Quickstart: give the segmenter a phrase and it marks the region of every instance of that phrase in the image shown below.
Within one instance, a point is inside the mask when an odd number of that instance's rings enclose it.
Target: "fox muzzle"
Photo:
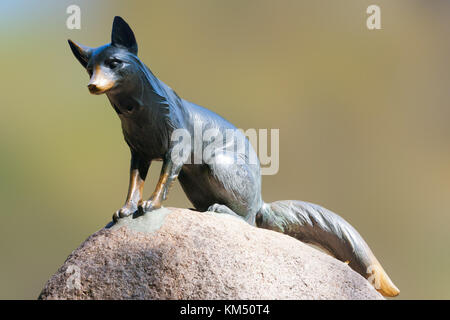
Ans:
[[[113,87],[115,83],[114,79],[112,79],[105,74],[101,69],[100,66],[96,67],[94,72],[88,84],[88,88],[91,94],[100,94],[104,93]]]

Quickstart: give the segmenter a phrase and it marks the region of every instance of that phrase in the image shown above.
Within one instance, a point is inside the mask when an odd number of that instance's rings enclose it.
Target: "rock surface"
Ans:
[[[215,213],[201,213],[185,209],[163,208],[137,218],[126,218],[110,228],[104,228],[92,235],[68,257],[64,264],[49,280],[40,294],[39,299],[383,299],[366,280],[343,263],[288,236],[267,230],[255,228],[234,217]]]

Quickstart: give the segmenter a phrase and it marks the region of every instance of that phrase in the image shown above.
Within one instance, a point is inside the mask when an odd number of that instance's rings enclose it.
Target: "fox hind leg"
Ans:
[[[207,211],[209,211],[219,213],[227,214],[243,220],[245,221],[244,217],[241,216],[236,213],[228,207],[225,205],[217,203],[215,203],[209,207]]]

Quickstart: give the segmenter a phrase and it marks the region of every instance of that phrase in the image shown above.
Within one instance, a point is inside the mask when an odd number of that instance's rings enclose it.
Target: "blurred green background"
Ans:
[[[280,128],[280,172],[263,178],[263,196],[266,202],[284,199],[297,199],[318,203],[342,215],[358,229],[401,291],[401,298],[450,298],[450,213],[450,110],[448,102],[450,98],[450,1],[376,1],[381,8],[382,30],[369,31],[366,27],[366,8],[375,1],[228,0],[90,1],[1,1],[0,5],[0,106],[0,199],[2,204],[0,230],[0,299],[35,299],[46,281],[85,238],[106,224],[114,211],[122,206],[128,185],[129,152],[122,136],[119,120],[105,96],[91,96],[87,89],[88,76],[72,55],[67,44],[67,37],[91,47],[109,42],[113,15],[122,15],[134,29],[140,48],[139,56],[155,74],[187,99],[210,108],[242,128]],[[68,30],[66,9],[71,3],[81,6],[81,30]],[[165,206],[191,206],[177,184]],[[151,167],[145,194],[151,194],[159,171],[158,165]]]

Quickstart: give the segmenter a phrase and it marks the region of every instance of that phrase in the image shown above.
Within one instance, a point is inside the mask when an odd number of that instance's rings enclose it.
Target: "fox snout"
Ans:
[[[96,94],[96,95],[104,93],[113,87],[115,83],[114,79],[111,78],[107,75],[101,70],[100,66],[97,66],[94,71],[91,77],[90,81],[87,86],[91,94]]]

